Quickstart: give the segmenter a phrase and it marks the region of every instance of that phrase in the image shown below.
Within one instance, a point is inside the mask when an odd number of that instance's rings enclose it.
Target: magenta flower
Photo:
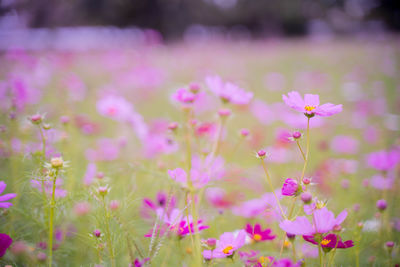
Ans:
[[[281,229],[288,233],[296,235],[313,235],[317,233],[321,234],[326,233],[332,230],[336,226],[340,225],[344,221],[347,216],[347,211],[345,210],[343,211],[335,218],[334,214],[325,207],[321,209],[314,210],[313,217],[313,224],[304,216],[297,217],[294,221],[286,220],[282,221],[279,225]]]
[[[11,245],[13,241],[11,237],[6,234],[2,233],[0,233],[0,258],[3,257],[6,252],[6,251]]]
[[[203,257],[206,259],[219,258],[223,258],[228,257],[234,254],[235,251],[242,247],[245,243],[246,236],[246,232],[244,230],[240,230],[237,234],[230,232],[226,232],[222,234],[216,244],[216,248],[213,250],[204,250],[203,253]]]
[[[371,167],[377,170],[386,171],[393,169],[400,161],[400,152],[396,150],[387,151],[384,150],[371,153],[367,156],[367,164]]]
[[[299,188],[298,183],[296,180],[289,178],[287,179],[286,179],[281,190],[282,191],[282,195],[289,196],[293,196],[297,193]]]
[[[180,88],[172,95],[172,99],[175,101],[180,103],[184,105],[189,105],[193,103],[196,99],[196,97],[197,95],[192,92],[188,89],[184,88]]]
[[[272,230],[267,228],[268,229],[262,230],[261,225],[257,223],[257,224],[254,225],[254,228],[251,224],[247,224],[245,230],[254,241],[259,242],[264,241],[271,240],[275,239],[276,236],[275,235],[271,235]]]
[[[241,105],[245,105],[249,103],[253,97],[253,92],[248,92],[236,85],[232,83],[228,82],[223,82],[219,76],[208,76],[205,80],[206,83],[211,92],[218,96],[222,101],[227,102],[234,104]]]
[[[311,94],[305,94],[304,101],[299,92],[293,91],[288,93],[288,96],[284,95],[282,97],[285,104],[294,109],[307,115],[311,117],[315,115],[322,116],[331,116],[338,113],[342,111],[342,105],[336,105],[329,103],[324,104],[319,106],[319,96]]]
[[[96,103],[97,110],[100,114],[106,117],[108,117],[117,121],[128,121],[134,112],[134,110],[132,104],[122,97],[113,95],[105,95]]]
[[[134,262],[134,265],[130,264],[129,267],[140,267],[145,266],[146,262],[150,260],[150,258],[145,258],[142,260],[141,260],[137,258],[136,258]]]
[[[13,204],[9,202],[5,202],[16,197],[17,195],[14,193],[10,193],[8,194],[7,194],[0,196],[0,208],[8,208],[12,206]],[[5,182],[4,181],[0,181],[0,194],[2,194],[6,187],[7,186]]]
[[[168,196],[166,193],[159,191],[161,192],[158,192],[156,197],[156,201],[154,201],[148,198],[144,198],[142,202],[142,207],[141,205],[140,213],[143,218],[149,218],[151,217],[151,213],[155,213],[157,209],[161,208],[163,209],[167,208],[167,204],[168,204],[168,210],[167,212],[171,211],[175,208],[176,200],[175,196],[171,196],[169,203],[166,202],[168,201]]]
[[[338,235],[330,233],[329,235],[323,236],[323,237],[320,243],[323,248],[335,248],[342,249],[349,248],[354,246],[353,240],[349,240],[342,242],[341,237]],[[303,236],[304,240],[313,244],[318,245],[318,243],[315,239],[314,236]]]
[[[185,219],[180,221],[177,225],[171,227],[170,229],[171,231],[175,231],[177,235],[181,237],[195,233],[195,230],[201,231],[209,228],[209,226],[205,225],[202,224],[202,220],[198,220],[197,222],[197,226],[195,229],[194,223],[193,223],[191,218],[189,218],[189,224],[186,218]]]

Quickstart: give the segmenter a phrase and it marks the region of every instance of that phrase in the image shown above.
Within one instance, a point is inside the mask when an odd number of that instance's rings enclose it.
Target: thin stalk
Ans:
[[[294,240],[291,242],[292,246],[293,258],[293,262],[296,262],[297,261],[296,256],[296,250]]]
[[[110,216],[106,206],[105,200],[103,195],[102,197],[103,206],[105,217],[105,228],[107,240],[107,246],[109,251],[111,262],[112,267],[115,267],[115,257],[112,242],[111,234],[110,230],[109,221]]]
[[[307,118],[307,127],[306,134],[307,132],[306,145],[306,152],[305,161],[303,167],[302,174],[299,182],[301,182],[304,177],[307,166],[309,159],[309,155],[310,137],[309,128],[310,118]]]
[[[323,263],[322,252],[322,248],[320,242],[318,242],[318,251],[319,259],[320,267],[323,267]]]
[[[38,125],[39,131],[41,136],[42,142],[42,152],[43,162],[45,162],[46,156],[46,139],[43,132],[41,125]]]
[[[273,187],[272,182],[270,177],[265,163],[263,159],[261,159],[261,163],[267,178],[267,183],[268,183],[273,194],[275,198],[279,208],[283,216],[286,220],[287,218],[280,204],[280,202],[277,196]]]
[[[49,253],[48,262],[48,266],[51,267],[52,265],[53,244],[54,221],[55,204],[55,197],[56,181],[58,174],[58,170],[56,170],[53,180],[52,192],[50,204],[49,221],[49,230],[48,249],[48,255]]]
[[[304,153],[300,145],[298,140],[296,140],[296,143],[299,149],[304,160],[306,160],[305,154]]]

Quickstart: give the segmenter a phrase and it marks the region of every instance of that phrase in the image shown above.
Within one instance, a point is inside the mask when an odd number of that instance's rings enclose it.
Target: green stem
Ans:
[[[112,242],[111,233],[109,223],[110,216],[106,206],[104,195],[102,199],[105,218],[105,222],[107,242],[107,246],[109,251],[111,262],[112,267],[115,267],[115,259],[113,247]]]
[[[300,145],[298,140],[296,140],[296,143],[299,149],[304,160],[306,160],[305,154],[304,153]]]
[[[49,253],[48,262],[48,266],[50,267],[52,266],[52,262],[53,242],[54,222],[55,202],[55,197],[56,181],[58,174],[58,170],[56,170],[53,180],[52,192],[50,204],[49,221],[49,231],[48,250],[48,255]]]
[[[323,267],[323,263],[322,252],[322,248],[319,240],[318,245],[318,251],[319,259],[320,267]]]
[[[43,162],[45,162],[46,156],[46,139],[43,132],[41,125],[42,124],[38,125],[42,141],[42,152]]]
[[[303,167],[302,174],[299,182],[301,182],[304,177],[307,166],[309,159],[309,153],[310,141],[310,137],[309,128],[310,118],[307,118],[307,127],[306,134],[307,132],[306,148],[306,152],[305,161]]]
[[[297,260],[296,257],[296,250],[294,240],[291,242],[292,245],[293,259],[294,264]]]
[[[277,196],[273,187],[271,179],[267,170],[266,164],[265,163],[263,159],[261,159],[261,163],[267,178],[267,183],[268,183],[273,194],[275,198],[279,208],[282,214],[283,218],[287,219],[287,218],[280,204],[280,202]]]

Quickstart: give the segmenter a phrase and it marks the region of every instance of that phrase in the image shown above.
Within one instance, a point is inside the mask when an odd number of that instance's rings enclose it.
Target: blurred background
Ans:
[[[110,37],[129,42],[144,38],[156,41],[164,40],[168,42],[178,40],[205,39],[216,36],[229,39],[258,39],[287,36],[314,36],[325,39],[334,36],[358,35],[367,33],[377,35],[383,33],[400,31],[400,1],[394,0],[268,0],[129,0],[60,0],[56,1],[38,0],[0,0],[0,46],[27,46],[31,48],[58,41],[65,44],[70,38],[70,33],[74,35],[74,42],[92,40],[102,36],[104,40]],[[143,30],[148,31],[143,36]],[[74,32],[70,31],[73,26]]]

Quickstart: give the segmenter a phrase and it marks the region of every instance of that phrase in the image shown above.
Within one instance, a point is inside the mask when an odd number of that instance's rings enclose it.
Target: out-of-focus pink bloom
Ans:
[[[380,135],[378,130],[373,126],[368,126],[364,131],[363,136],[365,140],[366,141],[371,144],[375,144],[379,139],[379,135]]]
[[[302,252],[305,257],[310,258],[317,258],[318,256],[318,248],[310,245],[311,244],[305,243],[304,243],[301,248],[302,248]]]
[[[205,196],[208,201],[215,207],[219,209],[224,209],[232,207],[234,203],[234,198],[229,196],[225,191],[224,189],[220,188],[207,188],[205,192]]]
[[[130,264],[130,266],[128,267],[141,267],[145,266],[145,263],[151,259],[149,258],[145,258],[142,260],[141,260],[137,258],[136,258],[134,262],[134,265]]]
[[[286,81],[284,76],[280,73],[274,72],[272,72],[265,75],[264,80],[264,85],[267,90],[274,91],[280,91],[284,89],[286,84]]]
[[[304,101],[299,92],[293,91],[288,93],[288,96],[284,95],[282,97],[285,104],[294,109],[305,114],[310,115],[327,116],[331,116],[338,113],[342,111],[342,105],[336,105],[329,103],[324,104],[319,106],[319,96],[311,94],[305,94]]]
[[[99,124],[95,123],[89,119],[86,115],[76,115],[74,119],[76,126],[80,129],[83,134],[90,135],[98,133],[100,131],[100,127]]]
[[[10,202],[7,202],[10,200],[16,197],[17,195],[14,193],[7,193],[9,194],[5,194],[1,196],[0,197],[0,208],[8,208],[12,206],[14,205]],[[0,193],[1,195],[4,191],[7,185],[6,184],[4,181],[0,181]]]
[[[68,91],[69,100],[79,102],[84,100],[86,96],[87,92],[87,88],[83,81],[82,81],[80,77],[75,74],[71,73],[62,81],[64,87],[65,86],[66,87]]]
[[[238,86],[234,84],[229,82],[225,82],[218,76],[207,76],[205,80],[206,83],[211,92],[213,93],[224,101],[232,103],[232,104],[245,105],[249,103],[253,97],[253,92],[248,92]]]
[[[246,267],[254,266],[258,261],[259,256],[260,252],[258,251],[250,250],[249,252],[239,251],[238,252],[240,258],[243,262]],[[271,261],[272,263],[272,258]]]
[[[387,190],[391,189],[394,183],[394,177],[385,178],[381,175],[375,175],[370,179],[369,184],[370,185],[379,190]]]
[[[244,230],[240,230],[236,235],[234,233],[228,232],[223,233],[220,237],[216,244],[216,248],[213,250],[204,250],[203,252],[203,256],[205,259],[220,258],[224,258],[230,256],[237,250],[241,248],[245,243],[246,236],[246,232]]]
[[[276,236],[271,234],[272,232],[272,230],[267,228],[268,229],[262,230],[262,229],[260,224],[255,224],[254,227],[250,224],[247,224],[245,228],[245,230],[249,235],[255,242],[259,242],[271,240],[275,239]]]
[[[11,245],[13,241],[11,237],[6,234],[2,233],[0,233],[0,258],[3,257],[6,252],[6,251]]]
[[[152,213],[155,213],[156,210],[160,208],[165,209],[168,205],[168,210],[165,212],[169,213],[172,209],[174,209],[176,204],[176,200],[175,196],[171,196],[169,202],[170,203],[167,203],[168,199],[168,195],[161,191],[159,192],[158,192],[156,197],[156,201],[154,201],[148,198],[144,198],[142,204],[140,211],[141,216],[144,218],[150,218]]]
[[[358,140],[357,140],[350,136],[342,135],[336,135],[331,142],[331,149],[336,152],[338,153],[347,154],[354,154],[358,152],[359,144]]]
[[[323,237],[320,243],[321,243],[321,247],[326,248],[335,248],[342,249],[349,248],[354,246],[353,240],[349,240],[342,242],[341,237],[335,234],[330,233],[330,234],[323,236]],[[315,239],[314,236],[303,236],[304,240],[313,244],[318,245],[318,243]]]
[[[267,214],[275,218],[280,218],[280,211],[273,193],[265,193],[261,198],[253,199],[244,202],[232,208],[232,213],[238,216],[241,216],[247,218],[253,218],[258,216],[262,214]],[[280,190],[275,191],[275,193],[280,200],[282,197]]]
[[[120,150],[120,146],[117,141],[112,139],[107,138],[103,138],[98,140],[97,141],[97,148],[95,149],[87,149],[85,155],[88,160],[93,162],[96,161],[111,161],[116,160],[119,156]]]
[[[99,99],[96,105],[97,109],[98,112],[102,115],[106,117],[112,118],[112,119],[123,122],[128,120],[134,112],[132,104],[122,97],[113,95],[106,95]]]
[[[87,186],[91,184],[96,176],[97,172],[97,168],[95,163],[89,163],[87,166],[87,167],[83,180],[84,184]]]
[[[274,111],[274,107],[271,106],[271,107],[267,105],[264,101],[257,99],[251,103],[250,109],[254,117],[258,119],[259,122],[265,125],[268,125],[272,123],[278,119],[277,115]]]
[[[5,110],[11,107],[15,107],[18,112],[23,111],[26,105],[29,105],[38,103],[41,97],[41,91],[33,86],[24,78],[20,76],[15,76],[10,78],[9,82],[7,87],[0,86],[0,92],[1,91],[5,92],[4,90],[8,87],[10,92],[6,93],[0,93],[0,95],[8,95],[8,99],[1,99],[0,97],[1,103],[1,107]],[[2,87],[5,89],[1,89]]]
[[[400,155],[399,151],[395,150],[388,151],[382,150],[380,151],[374,152],[367,155],[367,164],[371,167],[377,169],[377,170],[386,171],[393,169],[400,161]]]
[[[312,225],[305,216],[301,216],[297,217],[294,221],[286,220],[282,221],[279,225],[281,229],[288,233],[296,235],[313,235],[316,233],[322,234],[331,231],[335,226],[339,225],[344,221],[347,216],[347,211],[345,210],[342,212],[335,218],[334,214],[325,207],[321,209],[314,210],[313,217],[313,223]]]
[[[58,198],[62,198],[66,197],[67,193],[67,191],[61,188],[63,182],[61,178],[57,178],[56,182],[55,197]],[[43,182],[44,184],[45,193],[50,196],[51,196],[52,192],[53,182],[49,180],[47,180]],[[41,192],[43,192],[42,187],[42,181],[35,180],[31,180],[31,186]]]
[[[201,188],[205,186],[210,180],[210,176],[206,173],[202,173],[194,169],[192,169],[190,175],[190,179],[193,186],[193,187],[197,188]],[[182,185],[184,187],[189,187],[187,174],[186,171],[180,168],[179,168],[172,170],[168,170],[168,173],[171,178]]]
[[[288,196],[292,196],[296,194],[299,188],[298,182],[296,180],[289,178],[287,179],[286,179],[281,190],[282,194],[283,195]]]
[[[210,138],[210,139],[214,138],[217,132],[217,127],[215,123],[207,122],[201,122],[195,129],[195,134],[198,136],[206,136]]]
[[[74,210],[74,213],[78,216],[82,216],[86,215],[91,211],[91,207],[90,203],[86,202],[78,202],[80,203],[76,203],[73,210]]]
[[[143,155],[147,158],[154,158],[162,154],[166,154],[167,155],[173,153],[178,150],[179,146],[177,142],[172,139],[165,134],[148,134],[144,139],[142,143],[143,145]]]
[[[203,159],[196,155],[194,155],[192,159],[192,169],[193,169],[201,173],[207,173],[208,176],[213,180],[219,180],[223,178],[225,174],[226,171],[224,166],[225,164],[224,158],[221,156],[214,157],[211,155],[208,156]]]
[[[184,88],[179,88],[172,96],[172,100],[173,100],[180,103],[184,105],[189,105],[195,102],[197,95],[192,92],[188,89]]]

